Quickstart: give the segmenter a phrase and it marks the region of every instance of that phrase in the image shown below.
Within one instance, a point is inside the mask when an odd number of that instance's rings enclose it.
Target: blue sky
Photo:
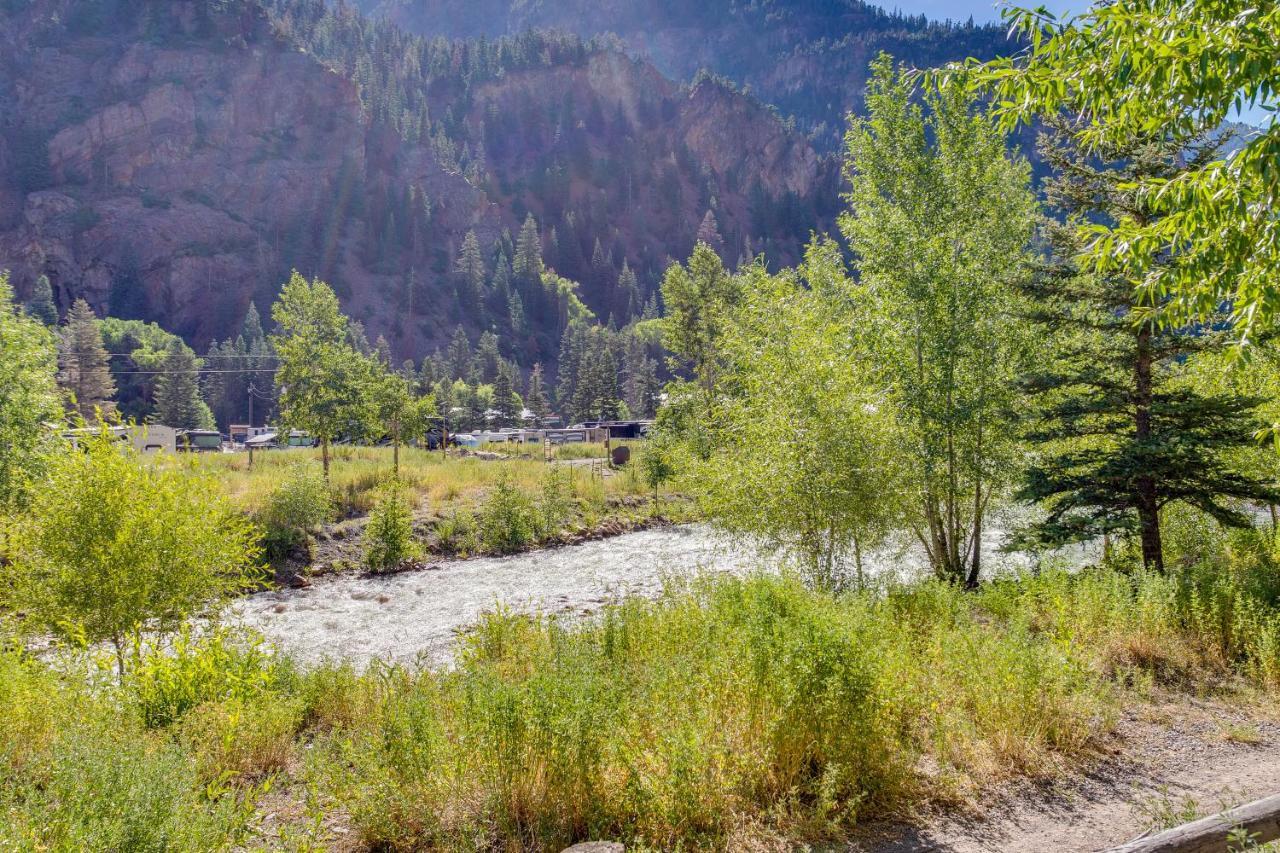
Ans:
[[[880,5],[889,10],[897,9],[906,14],[923,14],[931,19],[964,21],[972,16],[975,22],[998,22],[1000,18],[999,5],[991,0],[880,0]],[[1031,6],[1045,5],[1052,13],[1062,16],[1083,11],[1091,4],[1080,0],[1021,0],[1016,5]],[[1245,113],[1242,118],[1245,122],[1258,126],[1265,126],[1270,114],[1258,107]]]
[[[989,0],[881,0],[880,5],[889,10],[897,9],[908,14],[923,14],[932,19],[949,19],[962,21],[972,16],[976,22],[998,21],[1000,17],[997,5]],[[1089,5],[1085,2],[1072,2],[1068,0],[1038,0],[1038,2],[1029,2],[1025,4],[1033,6],[1044,5],[1056,14],[1082,10]]]

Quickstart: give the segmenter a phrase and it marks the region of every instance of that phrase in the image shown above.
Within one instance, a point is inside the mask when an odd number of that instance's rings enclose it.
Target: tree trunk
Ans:
[[[393,441],[393,474],[398,478],[400,471],[400,439],[397,434]]]
[[[974,487],[974,507],[971,560],[966,585],[970,589],[976,589],[979,582],[981,567],[981,541],[983,526],[984,506],[981,475],[983,454],[983,435],[982,422],[978,423],[975,456],[975,467],[977,474]]]
[[[1159,521],[1159,503],[1157,483],[1151,473],[1142,473],[1136,478],[1135,489],[1141,536],[1141,544],[1144,567],[1163,573],[1164,569]],[[1153,399],[1151,337],[1150,325],[1144,324],[1138,333],[1137,342],[1137,356],[1135,364],[1135,438],[1139,445],[1148,444],[1152,439],[1151,410]]]
[[[330,468],[329,441],[328,437],[323,437],[321,441],[323,474],[327,485],[330,479]]]
[[[123,646],[124,640],[118,636],[111,639],[114,647],[117,661],[118,676],[122,683],[126,670]]]
[[[981,483],[978,483],[975,487],[973,534],[971,561],[966,582],[967,589],[976,589],[979,581],[981,566],[981,541],[983,526],[983,509]]]

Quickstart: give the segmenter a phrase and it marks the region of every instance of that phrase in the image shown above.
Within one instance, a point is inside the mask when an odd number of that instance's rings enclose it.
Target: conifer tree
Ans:
[[[68,313],[65,327],[62,331],[59,350],[59,383],[70,395],[73,409],[86,419],[92,418],[97,408],[107,415],[115,409],[112,399],[117,389],[109,369],[109,359],[96,316],[85,300],[77,299]]]
[[[502,369],[498,370],[493,382],[493,409],[498,412],[497,427],[508,427],[514,424],[521,414],[522,404],[514,390],[512,377],[508,368],[504,365]]]
[[[550,414],[550,407],[545,388],[545,380],[541,363],[536,363],[531,372],[525,397],[525,405],[535,417],[535,426],[540,427],[545,423]]]
[[[483,298],[487,273],[478,238],[473,229],[466,234],[457,262],[456,270],[462,278],[463,289],[461,294],[465,304],[479,305],[479,301]]]
[[[180,429],[196,429],[211,428],[213,419],[209,408],[202,398],[199,383],[199,365],[194,353],[176,337],[170,343],[162,365],[163,374],[157,379],[153,418],[155,422]]]
[[[1111,534],[1137,534],[1146,567],[1164,570],[1160,509],[1177,500],[1193,505],[1229,526],[1246,526],[1249,521],[1234,502],[1246,499],[1270,503],[1280,498],[1277,490],[1256,480],[1233,465],[1233,451],[1253,445],[1255,398],[1200,393],[1175,380],[1177,362],[1228,346],[1228,325],[1170,328],[1142,316],[1138,298],[1141,271],[1118,270],[1107,275],[1079,270],[1081,222],[1128,218],[1155,224],[1158,218],[1131,187],[1152,180],[1171,180],[1218,157],[1219,139],[1198,137],[1189,149],[1173,139],[1157,138],[1087,153],[1072,141],[1075,128],[1056,120],[1041,141],[1041,152],[1057,174],[1046,183],[1047,200],[1067,217],[1065,223],[1047,220],[1042,228],[1053,255],[1028,286],[1034,320],[1055,345],[1053,360],[1023,377],[1023,386],[1038,400],[1028,437],[1039,447],[1019,497],[1043,502],[1049,510],[1047,519],[1023,532],[1024,541],[1051,546]],[[1168,261],[1163,255],[1144,260],[1156,266]]]
[[[31,297],[26,304],[26,310],[28,314],[48,326],[56,325],[58,318],[57,308],[54,302],[52,288],[47,275],[40,275],[36,280]]]
[[[471,346],[465,331],[460,324],[454,332],[447,350],[446,361],[448,376],[449,380],[467,379],[473,371],[473,356]]]
[[[696,242],[705,244],[713,249],[718,255],[722,255],[724,250],[724,242],[719,230],[718,222],[713,212],[708,208],[696,234]]]
[[[519,233],[514,263],[514,272],[518,279],[526,283],[538,282],[542,272],[543,263],[540,237],[537,223],[532,214],[528,214]]]

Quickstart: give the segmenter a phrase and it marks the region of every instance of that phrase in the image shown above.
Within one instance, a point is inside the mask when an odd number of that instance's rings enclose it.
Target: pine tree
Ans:
[[[537,223],[532,214],[528,214],[520,230],[514,264],[514,272],[518,279],[527,284],[536,283],[540,278],[543,266],[541,242]]]
[[[199,365],[194,353],[177,338],[170,342],[162,367],[163,373],[159,378],[156,385],[153,420],[158,423],[180,429],[198,429],[211,427],[212,418],[209,408],[202,398],[199,383]]]
[[[456,265],[456,270],[462,278],[464,304],[479,305],[484,293],[487,274],[478,238],[474,230],[470,230],[466,235]]]
[[[478,382],[485,384],[494,382],[500,370],[503,360],[500,352],[498,335],[486,330],[481,336],[478,342],[475,361],[478,375]]]
[[[493,382],[493,390],[494,396],[493,407],[498,413],[496,425],[500,427],[509,427],[517,421],[523,407],[514,390],[513,382],[510,370],[505,367],[499,370]]]
[[[1172,377],[1178,361],[1227,346],[1227,327],[1166,327],[1137,317],[1136,285],[1143,273],[1121,269],[1106,275],[1080,271],[1075,260],[1081,253],[1078,223],[1128,215],[1153,223],[1157,220],[1131,187],[1148,180],[1170,180],[1217,157],[1220,142],[1203,136],[1190,148],[1162,137],[1111,150],[1085,152],[1070,141],[1072,127],[1058,120],[1041,140],[1041,152],[1057,174],[1045,185],[1049,202],[1067,216],[1067,224],[1047,220],[1043,229],[1054,254],[1027,288],[1036,308],[1032,318],[1056,344],[1054,360],[1024,377],[1023,384],[1038,402],[1028,435],[1038,448],[1019,497],[1043,502],[1049,510],[1047,519],[1023,532],[1024,541],[1053,545],[1111,534],[1137,534],[1146,567],[1164,570],[1160,509],[1177,500],[1192,505],[1229,526],[1248,526],[1249,520],[1232,502],[1242,500],[1275,503],[1280,492],[1236,468],[1233,452],[1253,444],[1255,399],[1198,393]],[[1147,259],[1156,266],[1166,262],[1163,254]]]
[[[568,422],[577,420],[574,405],[576,400],[580,369],[583,357],[585,327],[579,323],[572,323],[566,328],[562,337],[558,361],[558,383],[556,391],[557,404]]]
[[[266,338],[261,321],[260,315],[255,303],[251,301],[242,324],[241,334],[246,347],[251,351],[255,346],[265,343]]]
[[[719,255],[723,255],[724,247],[724,242],[719,231],[718,223],[712,211],[708,209],[698,229],[695,242],[704,244],[708,246]]]
[[[58,318],[57,308],[54,302],[52,288],[47,275],[40,275],[36,280],[31,297],[26,304],[26,313],[48,326],[56,325]]]
[[[469,340],[464,329],[459,325],[454,332],[447,350],[446,359],[448,378],[452,380],[466,379],[471,375],[473,368],[473,356]]]
[[[525,405],[533,415],[535,420],[535,426],[541,427],[546,421],[550,414],[550,407],[545,388],[545,383],[542,365],[537,362],[531,372],[525,397]]]
[[[79,298],[70,309],[61,335],[59,365],[59,383],[70,394],[74,410],[87,419],[94,417],[96,408],[109,415],[114,409],[113,397],[117,389],[109,368],[109,359],[96,316],[85,300]]]

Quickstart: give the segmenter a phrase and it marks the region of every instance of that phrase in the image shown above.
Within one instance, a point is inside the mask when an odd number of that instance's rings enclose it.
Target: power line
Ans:
[[[215,359],[250,359],[279,360],[280,356],[272,355],[232,354],[211,354],[207,355],[197,355],[196,358],[204,360]],[[97,353],[59,351],[60,356],[93,357],[104,355],[110,358],[117,358],[121,357],[133,358],[137,352],[121,353],[107,353],[103,354]],[[164,356],[162,352],[156,351],[156,355]]]
[[[112,371],[112,376],[151,375],[179,375],[202,374],[239,374],[272,373],[278,372],[279,368],[218,368],[216,369],[172,370],[145,370],[123,371]]]

